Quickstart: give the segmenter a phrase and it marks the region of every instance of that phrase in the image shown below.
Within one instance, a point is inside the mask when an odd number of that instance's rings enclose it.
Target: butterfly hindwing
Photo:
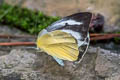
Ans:
[[[53,57],[59,65],[64,66],[64,64],[63,60],[60,59],[54,56]]]
[[[49,54],[49,55],[54,56],[60,59],[72,61],[76,61],[78,58],[79,52],[77,43],[74,37],[69,34],[68,33],[57,30],[55,31],[49,32],[49,33],[42,36],[38,39],[40,43],[36,43],[40,45],[37,46],[39,47]]]

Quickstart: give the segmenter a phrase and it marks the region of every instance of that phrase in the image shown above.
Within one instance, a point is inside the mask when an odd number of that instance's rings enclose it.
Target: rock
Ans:
[[[14,35],[12,34],[17,35],[21,34],[22,36],[23,32],[18,29],[14,27],[9,27],[4,25],[0,25],[0,34],[5,34]],[[25,33],[24,32],[24,34],[25,34]]]
[[[120,74],[110,77],[104,79],[106,80],[120,80]]]
[[[75,68],[69,61],[65,61],[65,66],[63,67],[59,66],[52,57],[43,52],[37,52],[33,50],[17,49],[15,49],[11,50],[9,54],[3,55],[0,56],[0,80],[117,80],[117,79],[119,80],[120,71],[119,66],[120,68],[120,62],[119,64],[120,59],[120,55],[118,55],[107,50],[105,50],[103,49],[90,47],[87,53],[83,59],[81,63],[77,64]]]
[[[104,32],[115,32],[120,31],[120,27],[116,25],[105,25],[103,29]]]
[[[33,65],[35,62],[35,58],[36,58],[35,54],[33,54],[23,50],[19,50],[15,49],[17,50],[13,50],[7,55],[1,56],[0,59],[0,74],[2,78],[0,79],[2,79],[6,78],[5,80],[18,80],[19,77],[19,80],[21,75],[19,74],[22,72],[23,73],[28,71],[29,73],[31,71],[31,67],[35,65]],[[7,78],[8,77],[8,79]]]
[[[14,68],[14,70],[17,69],[18,70],[22,70],[26,68],[26,70],[30,68],[28,67],[34,66],[31,64],[34,64],[36,56],[34,54],[27,52],[23,50],[24,51],[19,50],[15,49],[17,50],[13,50],[7,55],[1,56],[0,59],[0,69],[8,69],[8,70],[12,68]]]
[[[106,50],[101,50],[97,56],[96,61],[95,72],[96,70],[97,75],[98,75],[102,77],[110,77],[115,74],[120,74],[120,67],[119,69],[120,65],[120,55],[116,54]]]
[[[77,67],[73,66],[73,63],[68,61],[63,61],[65,62],[65,66],[63,67],[59,66],[54,59],[50,56],[43,52],[38,52],[34,50],[27,48],[27,46],[19,47],[21,46],[15,47],[11,47],[9,46],[5,47],[0,46],[0,80],[117,80],[117,79],[119,80],[120,71],[119,66],[120,68],[120,55],[118,55],[115,53],[110,52],[110,51],[99,48],[95,48],[91,47],[89,48],[81,63],[75,65]],[[9,27],[5,26],[1,26],[0,29],[1,34],[7,34],[7,33],[11,34],[20,35],[24,34],[25,35],[29,35],[24,33],[16,29],[10,29]],[[22,41],[22,38],[21,40],[17,39],[9,39],[13,42],[16,40],[17,41]],[[1,42],[5,41],[5,39],[0,39]],[[26,40],[29,41],[29,39]]]

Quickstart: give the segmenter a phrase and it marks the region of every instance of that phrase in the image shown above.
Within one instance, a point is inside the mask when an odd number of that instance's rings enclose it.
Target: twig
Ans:
[[[90,37],[101,36],[106,34],[102,34],[94,33],[95,34],[90,34]]]
[[[37,38],[34,36],[30,36],[18,35],[0,35],[0,38]]]
[[[116,37],[120,37],[120,34],[90,34],[90,40],[92,41],[97,40],[101,40],[110,39]],[[31,45],[35,45],[35,42],[2,42],[1,41],[0,46],[26,46],[29,45],[27,46]],[[36,38],[33,36],[19,36],[5,35],[0,35],[0,38]]]
[[[94,34],[90,34],[90,37],[102,36],[107,36],[111,35],[114,36],[118,36],[119,38],[120,34],[104,34],[92,33]]]
[[[90,39],[91,41],[96,40],[101,40],[110,39],[116,37],[120,37],[120,34],[103,34],[105,35],[100,35],[95,37],[91,37]]]
[[[35,45],[35,42],[3,42],[5,43],[0,43],[0,46],[23,46],[21,45],[26,46]]]

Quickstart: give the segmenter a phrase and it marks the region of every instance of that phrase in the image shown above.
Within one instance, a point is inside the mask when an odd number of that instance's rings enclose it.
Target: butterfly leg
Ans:
[[[53,57],[59,65],[64,66],[64,64],[63,60],[60,59],[54,56]]]

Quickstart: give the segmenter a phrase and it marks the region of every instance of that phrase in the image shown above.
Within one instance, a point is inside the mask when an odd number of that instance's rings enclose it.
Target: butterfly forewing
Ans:
[[[62,29],[72,30],[76,32],[82,33],[81,37],[82,35],[84,38],[87,37],[87,33],[89,29],[89,25],[92,17],[92,13],[88,12],[80,12],[82,13],[78,13],[65,17],[62,19],[52,24],[45,29],[49,32],[56,30],[64,30]]]

